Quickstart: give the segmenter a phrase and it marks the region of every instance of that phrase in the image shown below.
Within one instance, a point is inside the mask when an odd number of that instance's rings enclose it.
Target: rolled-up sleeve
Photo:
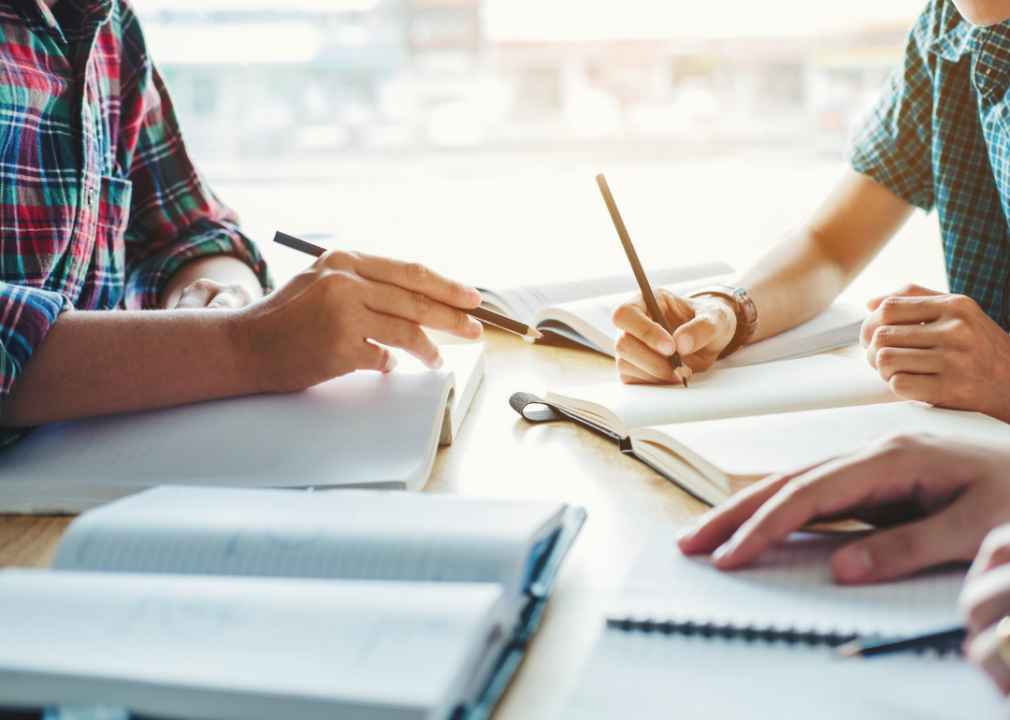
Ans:
[[[160,296],[170,277],[186,263],[199,258],[220,255],[233,256],[246,264],[255,272],[265,292],[272,288],[272,279],[255,243],[240,231],[236,214],[215,196],[195,167],[186,150],[168,92],[156,68],[150,65],[138,73],[138,85],[123,101],[143,103],[138,139],[130,157],[121,159],[122,166],[131,167],[128,178],[132,184],[130,216],[125,235],[126,251],[126,281],[124,299],[126,309],[153,309],[158,307]]]
[[[48,331],[60,313],[71,308],[71,304],[59,293],[13,284],[0,282],[0,415],[2,415],[2,404],[14,386],[19,376],[36,350],[42,343]],[[0,429],[0,449],[13,444],[28,431],[21,429]]]
[[[931,149],[934,87],[931,63],[935,60],[929,53],[930,37],[937,18],[939,3],[931,3],[909,35],[902,64],[891,74],[877,103],[851,134],[846,149],[846,159],[854,169],[892,192],[910,204],[930,212],[935,204]]]

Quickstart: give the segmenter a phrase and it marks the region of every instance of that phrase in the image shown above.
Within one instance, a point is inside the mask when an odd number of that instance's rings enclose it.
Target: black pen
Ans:
[[[538,339],[543,337],[541,333],[525,324],[508,317],[481,307],[473,309],[455,308],[481,321],[518,335]],[[326,249],[285,233],[277,231],[273,241],[312,256],[318,257],[325,253]]]
[[[842,658],[865,657],[909,650],[925,650],[934,649],[944,652],[957,649],[965,638],[965,629],[962,627],[910,638],[882,640],[855,640],[840,646],[836,650],[837,655]]]
[[[629,261],[631,265],[648,310],[653,320],[669,333],[671,332],[659,307],[621,216],[603,174],[599,174],[596,178]],[[685,388],[688,388],[687,373],[678,352],[675,349],[673,355],[668,358],[669,363]]]

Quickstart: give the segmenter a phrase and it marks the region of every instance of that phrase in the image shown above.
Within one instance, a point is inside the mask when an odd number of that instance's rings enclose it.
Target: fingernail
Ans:
[[[432,363],[432,369],[437,370],[441,369],[444,364],[444,359],[440,356]]]
[[[470,327],[472,333],[479,337],[483,331],[483,326],[481,322],[471,317],[470,320]]]
[[[383,372],[389,372],[395,369],[398,363],[396,357],[391,354],[388,357],[385,367],[384,366]]]
[[[657,346],[658,351],[662,354],[669,357],[673,355],[675,351],[675,346],[671,341],[667,340],[661,340]]]
[[[688,334],[682,334],[677,339],[677,346],[681,355],[686,355],[691,353],[694,348],[694,342],[692,337]]]
[[[684,528],[675,535],[675,542],[679,543],[680,542],[692,538],[696,533],[698,529],[697,523]]]
[[[718,547],[712,554],[712,560],[718,562],[731,556],[736,549],[738,543],[731,539],[731,540]]]
[[[469,288],[467,295],[467,299],[470,305],[471,306],[475,307],[480,305],[482,301],[482,297],[479,291],[475,290],[477,289]]]
[[[837,552],[834,561],[834,568],[836,577],[843,582],[853,582],[862,580],[869,576],[873,570],[873,561],[869,550],[864,546],[856,546],[843,548]]]

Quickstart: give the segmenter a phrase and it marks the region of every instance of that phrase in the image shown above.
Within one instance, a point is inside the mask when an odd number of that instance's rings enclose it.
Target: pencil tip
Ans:
[[[688,382],[686,377],[681,379],[682,381],[683,386],[686,388],[688,388]]]
[[[862,656],[863,647],[860,641],[851,641],[836,648],[836,654],[839,658],[844,659],[858,657]]]

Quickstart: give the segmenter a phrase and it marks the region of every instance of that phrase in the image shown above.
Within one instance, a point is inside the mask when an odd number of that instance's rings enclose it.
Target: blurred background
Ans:
[[[717,257],[738,265],[802,220],[839,175],[846,132],[873,104],[891,68],[900,60],[907,32],[926,0],[621,0],[134,0],[155,59],[170,86],[191,152],[224,199],[240,211],[250,232],[262,242],[281,228],[344,246],[420,259],[477,284],[493,285],[609,271],[621,253],[592,180],[597,172],[606,172],[648,265],[674,264]],[[918,217],[909,228],[922,254],[920,281],[937,285],[943,278],[934,222]],[[296,270],[305,260],[268,249],[280,278]]]

